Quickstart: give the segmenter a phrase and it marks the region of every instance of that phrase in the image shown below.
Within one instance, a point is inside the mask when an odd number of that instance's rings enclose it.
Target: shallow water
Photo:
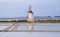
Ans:
[[[60,32],[0,32],[0,37],[60,37]]]
[[[60,37],[60,32],[0,32],[0,37]],[[41,30],[56,30],[54,29],[59,30],[60,30],[60,26],[34,26],[34,30],[38,30],[36,29]],[[28,31],[28,26],[20,26],[17,28],[23,30],[27,29]],[[9,26],[2,26],[4,27],[0,26],[0,29],[5,29],[7,27]]]

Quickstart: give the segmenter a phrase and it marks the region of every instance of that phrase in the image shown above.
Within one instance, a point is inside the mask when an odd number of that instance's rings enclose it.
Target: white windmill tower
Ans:
[[[31,10],[31,6],[29,6],[28,14],[28,18],[27,21],[33,24],[29,24],[30,26],[29,25],[29,30],[31,30],[32,32],[33,28],[34,18],[32,8]]]
[[[27,21],[29,22],[33,22],[34,20],[33,12],[31,8],[33,7],[29,6],[29,12],[28,10],[29,15],[28,13],[28,17]]]

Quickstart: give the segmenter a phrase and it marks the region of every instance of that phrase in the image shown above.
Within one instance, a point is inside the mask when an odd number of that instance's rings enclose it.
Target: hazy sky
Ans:
[[[32,6],[32,10],[33,10],[35,16],[60,16],[60,0],[0,0],[0,18],[3,17],[16,17],[27,16],[28,12],[28,8],[30,4]]]

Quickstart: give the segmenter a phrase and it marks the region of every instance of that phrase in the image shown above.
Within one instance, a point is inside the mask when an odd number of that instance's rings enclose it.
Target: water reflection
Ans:
[[[33,26],[33,30],[60,30],[60,26],[35,26],[37,25]],[[18,26],[18,28],[16,29],[21,30],[29,30],[29,26]],[[0,30],[2,30],[8,28],[10,26],[0,26]]]
[[[60,37],[60,32],[0,32],[0,37]],[[45,31],[45,29],[52,30],[50,29],[56,30],[54,29],[59,30],[60,30],[60,26],[36,26],[35,24],[34,29],[35,30],[40,30],[44,29]],[[18,26],[18,30],[28,30],[28,26]],[[5,29],[10,26],[0,26],[0,30]]]

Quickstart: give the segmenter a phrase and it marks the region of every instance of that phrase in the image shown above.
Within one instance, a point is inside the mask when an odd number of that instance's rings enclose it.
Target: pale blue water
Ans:
[[[0,37],[60,37],[60,32],[0,32]],[[34,26],[34,30],[48,30],[46,29],[51,30],[60,30],[60,26]],[[21,30],[28,30],[28,26],[19,26],[18,29]],[[4,27],[0,26],[0,29],[4,29],[8,27],[9,26],[2,26]]]
[[[0,32],[0,37],[60,37],[60,32]]]
[[[60,30],[60,26],[33,26],[33,29],[36,30]],[[29,29],[28,26],[18,26],[18,30],[28,30]],[[0,30],[6,29],[6,28],[10,26],[0,26]]]

